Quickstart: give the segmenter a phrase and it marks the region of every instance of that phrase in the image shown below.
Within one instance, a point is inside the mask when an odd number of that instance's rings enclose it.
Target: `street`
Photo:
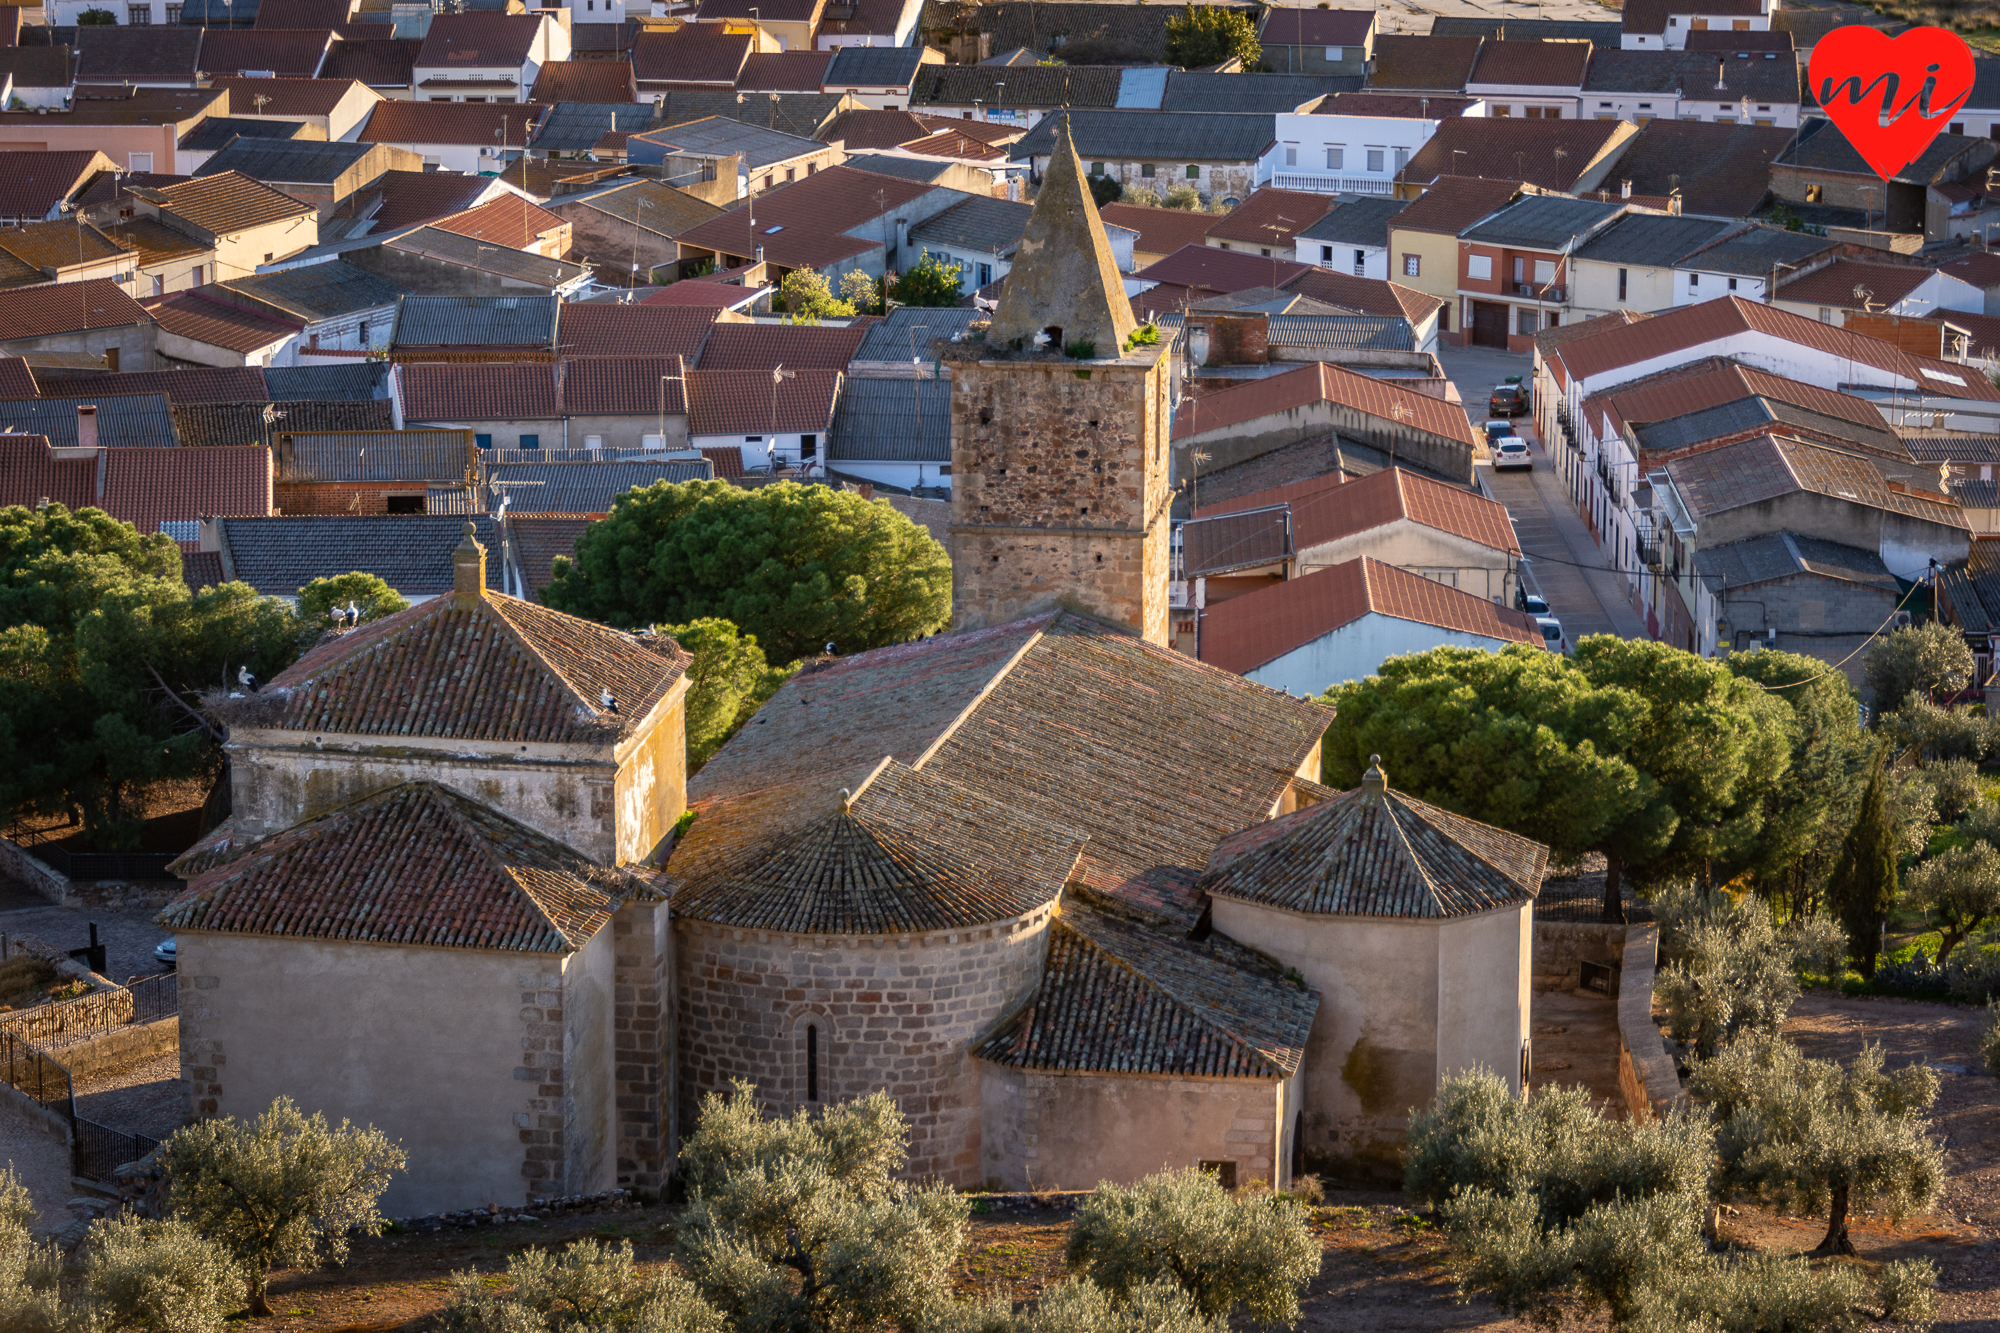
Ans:
[[[1632,638],[1644,637],[1644,624],[1625,594],[1625,578],[1607,567],[1586,526],[1568,504],[1555,469],[1536,436],[1531,415],[1515,419],[1520,436],[1529,440],[1535,462],[1532,471],[1487,472],[1491,492],[1509,511],[1527,566],[1525,585],[1547,598],[1551,613],[1561,621],[1571,646],[1584,634],[1613,633]],[[1441,348],[1438,357],[1463,400],[1474,428],[1483,429],[1490,390],[1510,376],[1519,375],[1525,387],[1531,378],[1531,357],[1487,348]]]

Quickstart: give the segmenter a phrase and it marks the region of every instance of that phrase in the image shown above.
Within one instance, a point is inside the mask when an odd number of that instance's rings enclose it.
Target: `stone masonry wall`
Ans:
[[[614,1026],[614,1089],[617,1131],[616,1162],[618,1186],[656,1191],[664,1183],[670,1151],[666,1100],[670,1051],[667,1000],[671,983],[671,941],[666,904],[631,903],[617,911],[612,922],[615,963]]]
[[[523,957],[519,974],[522,1051],[514,1076],[517,1081],[534,1085],[525,1110],[514,1115],[523,1150],[521,1171],[529,1201],[565,1194],[564,1172],[567,1124],[563,977],[557,960],[549,959],[539,967],[536,959]]]
[[[1537,922],[1533,925],[1533,987],[1534,991],[1577,990],[1581,980],[1581,963],[1585,960],[1617,966],[1623,955],[1628,927],[1618,924],[1583,922]]]
[[[1166,357],[1163,349],[1145,349],[1125,363],[1042,360],[959,362],[952,395],[954,624],[963,628],[999,623],[1058,606],[1069,606],[1136,628],[1152,643],[1166,642],[1169,476]]]
[[[923,935],[820,937],[724,928],[685,918],[676,920],[679,1114],[683,1134],[692,1129],[702,1097],[744,1078],[756,1084],[761,1102],[781,1115],[806,1105],[805,1029],[818,1026],[819,1105],[887,1089],[911,1123],[909,1174],[967,1187],[980,1183],[980,1070],[968,1049],[1033,994],[1045,955],[1051,904],[1028,915],[984,926]]]

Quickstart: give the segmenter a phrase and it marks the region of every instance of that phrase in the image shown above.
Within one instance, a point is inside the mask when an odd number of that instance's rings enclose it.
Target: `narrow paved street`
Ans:
[[[1624,577],[1609,568],[1585,525],[1568,504],[1554,467],[1535,435],[1531,417],[1516,420],[1519,433],[1532,442],[1533,471],[1487,472],[1491,491],[1508,510],[1528,566],[1525,586],[1540,591],[1563,626],[1572,646],[1582,635],[1606,633],[1643,638],[1645,626],[1626,595]],[[1438,353],[1447,375],[1459,391],[1475,429],[1483,429],[1490,390],[1509,376],[1531,377],[1531,357],[1483,348],[1443,349]]]

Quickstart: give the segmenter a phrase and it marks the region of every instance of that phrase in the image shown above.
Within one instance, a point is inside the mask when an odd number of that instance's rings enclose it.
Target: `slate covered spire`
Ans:
[[[1004,346],[1019,338],[1026,347],[1044,330],[1059,330],[1061,343],[1094,342],[1098,358],[1117,358],[1136,323],[1101,222],[1075,151],[1065,115],[1056,133],[1048,167],[989,331],[987,342]]]

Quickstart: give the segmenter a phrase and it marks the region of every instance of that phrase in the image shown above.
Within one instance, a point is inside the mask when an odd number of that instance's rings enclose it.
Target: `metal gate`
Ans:
[[[1508,322],[1509,306],[1502,304],[1473,301],[1473,317],[1470,341],[1473,345],[1505,349],[1508,344]]]

